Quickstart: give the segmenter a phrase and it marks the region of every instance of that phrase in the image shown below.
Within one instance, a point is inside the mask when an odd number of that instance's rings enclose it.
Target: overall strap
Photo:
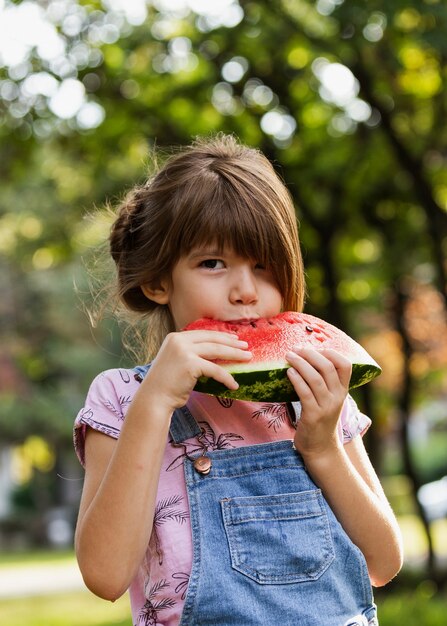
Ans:
[[[175,443],[180,443],[190,438],[196,437],[202,433],[201,429],[194,417],[187,407],[184,406],[178,409],[175,409],[171,419],[170,430],[170,435]],[[133,367],[133,371],[135,372],[135,379],[140,382],[143,380],[150,368],[151,364],[150,363],[146,365]]]

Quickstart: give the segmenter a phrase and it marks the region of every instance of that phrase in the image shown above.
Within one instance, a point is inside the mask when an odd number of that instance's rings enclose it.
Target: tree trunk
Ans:
[[[430,579],[436,578],[435,565],[435,555],[430,523],[425,511],[417,497],[417,493],[422,484],[411,454],[409,438],[409,424],[413,398],[414,382],[411,371],[410,364],[411,357],[413,352],[405,324],[405,313],[408,296],[402,282],[398,282],[395,286],[395,305],[394,310],[396,327],[402,339],[404,359],[403,376],[403,381],[398,399],[400,444],[404,470],[410,481],[412,496],[419,516],[422,522],[428,546],[427,574]]]

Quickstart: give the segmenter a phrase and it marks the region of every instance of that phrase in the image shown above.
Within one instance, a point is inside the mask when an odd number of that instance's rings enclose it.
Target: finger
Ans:
[[[334,392],[341,386],[347,388],[349,384],[351,367],[350,361],[334,350],[318,350],[303,348],[305,349],[297,349],[296,353],[300,356],[317,371],[324,381],[327,389]]]
[[[287,371],[287,375],[295,390],[302,405],[307,407],[309,409],[316,408],[318,405],[314,394],[312,390],[307,383],[300,374],[294,367],[290,367]]]
[[[351,361],[335,350],[329,348],[322,350],[304,350],[304,356],[325,378],[329,390],[341,384],[344,387],[348,388],[351,379],[352,365]]]
[[[318,359],[312,358],[313,355],[308,356],[307,354],[300,355],[295,352],[288,352],[285,357],[288,361],[304,380],[315,396],[321,396],[321,394],[328,392],[328,386],[325,378],[319,368],[324,368],[323,359]],[[328,362],[330,366],[334,369],[332,365]]]
[[[202,371],[202,375],[212,378],[218,382],[224,385],[231,390],[237,390],[239,387],[239,385],[229,371],[215,363],[208,361],[204,360]]]
[[[252,357],[252,353],[246,349],[221,344],[209,343],[202,343],[196,347],[197,354],[201,357],[209,360],[230,361],[250,361]]]
[[[229,345],[238,345],[242,344],[246,346],[248,345],[246,341],[239,340],[237,333],[205,330],[193,330],[191,331],[185,331],[181,334],[184,336],[188,336],[193,342],[198,343],[204,342],[223,343]]]
[[[332,365],[337,373],[338,378],[340,382],[344,387],[348,388],[351,376],[352,370],[352,365],[351,361],[341,354],[335,350],[331,349],[325,349],[318,352],[333,364]]]

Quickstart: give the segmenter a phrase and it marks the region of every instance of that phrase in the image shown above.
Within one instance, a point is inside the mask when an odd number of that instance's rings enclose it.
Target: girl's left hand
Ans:
[[[352,366],[350,361],[336,351],[329,349],[319,351],[307,348],[298,348],[287,353],[286,358],[292,367],[288,368],[288,376],[300,399],[302,410],[295,437],[295,446],[305,459],[316,456],[320,457],[341,445],[337,432],[337,425],[341,410],[348,392]]]

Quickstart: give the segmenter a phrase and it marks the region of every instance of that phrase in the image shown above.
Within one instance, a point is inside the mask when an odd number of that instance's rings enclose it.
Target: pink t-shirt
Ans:
[[[293,439],[295,431],[290,422],[285,404],[268,404],[227,400],[193,392],[188,403],[188,408],[206,433],[177,447],[168,440],[161,470],[154,521],[153,530],[144,561],[129,589],[134,626],[153,624],[160,626],[177,626],[181,617],[192,564],[192,543],[187,494],[183,470],[183,460],[186,454],[196,456],[206,447],[210,451],[219,450],[275,441]],[[75,449],[83,465],[86,428],[90,427],[117,439],[131,401],[140,384],[134,377],[134,370],[114,369],[101,373],[93,382],[88,393],[85,405],[77,415],[74,434]],[[346,443],[356,436],[365,432],[371,423],[370,419],[361,413],[353,399],[348,397],[341,414],[338,427],[340,439]]]

